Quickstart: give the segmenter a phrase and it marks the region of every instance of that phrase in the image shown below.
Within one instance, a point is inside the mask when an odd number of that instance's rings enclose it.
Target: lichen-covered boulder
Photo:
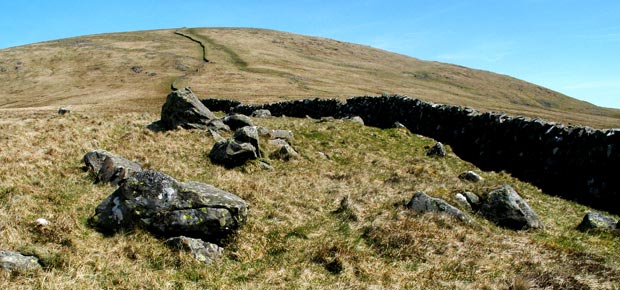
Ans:
[[[465,223],[473,224],[476,222],[460,210],[446,202],[445,200],[431,197],[422,192],[416,192],[408,203],[406,207],[418,213],[434,213],[445,214],[453,217]]]
[[[479,214],[496,224],[500,226],[516,230],[533,229],[539,229],[544,228],[542,221],[540,221],[538,216],[513,188],[507,184],[492,191],[483,199],[480,207]]]
[[[233,115],[228,115],[222,119],[225,124],[229,126],[231,130],[236,130],[243,127],[250,126],[254,126],[254,125],[250,117],[247,116],[242,114],[231,114]]]
[[[275,130],[271,130],[269,133],[270,137],[276,139],[274,138],[284,139],[288,141],[294,140],[294,134],[289,130],[284,130],[279,129]]]
[[[189,252],[197,261],[207,264],[209,264],[218,259],[223,255],[223,248],[217,245],[212,243],[206,242],[200,239],[190,238],[184,236],[168,238],[164,243],[168,247]]]
[[[39,265],[39,260],[35,257],[22,255],[21,253],[9,251],[0,251],[0,268],[2,268],[10,271],[23,272],[34,271],[42,268],[40,264]]]
[[[427,151],[427,156],[431,156],[444,157],[446,156],[446,150],[444,146],[441,142],[437,142],[436,144]]]
[[[142,170],[141,166],[137,163],[124,158],[104,150],[96,150],[86,153],[83,159],[85,164],[85,168],[95,174],[95,183],[101,182],[104,183],[109,183],[112,185],[118,185],[123,180]]]
[[[584,232],[595,230],[602,231],[608,230],[612,230],[616,228],[617,221],[610,217],[597,212],[588,212],[584,217],[581,223],[578,225],[577,229]]]
[[[202,129],[206,128],[207,124],[210,120],[216,119],[216,117],[194,94],[189,88],[186,88],[174,91],[169,94],[162,108],[161,115],[161,122],[164,128],[168,130],[176,129],[179,126],[186,129]]]
[[[227,139],[215,143],[209,154],[210,159],[214,164],[218,164],[230,168],[243,165],[249,160],[257,159],[258,157],[256,148],[249,143],[240,143],[232,139]]]
[[[194,182],[180,182],[169,176],[160,172],[147,170],[140,172],[129,178],[113,193],[96,208],[95,214],[91,219],[91,224],[102,232],[111,233],[137,226],[143,227],[159,235],[168,237],[181,235],[198,238],[205,240],[218,240],[231,234],[245,222],[247,216],[248,206],[244,200],[233,194],[204,183]]]

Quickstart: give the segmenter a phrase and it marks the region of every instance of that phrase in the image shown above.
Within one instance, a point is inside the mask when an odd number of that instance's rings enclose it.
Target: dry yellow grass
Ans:
[[[202,132],[183,130],[156,134],[144,128],[159,115],[147,113],[78,112],[59,117],[52,109],[33,112],[0,112],[0,149],[0,248],[38,255],[46,266],[43,272],[17,275],[1,272],[0,289],[81,289],[104,288],[131,289],[193,289],[200,288],[271,289],[275,288],[394,289],[500,289],[527,284],[550,288],[585,285],[594,289],[612,289],[620,284],[620,240],[616,234],[584,234],[574,230],[588,208],[568,201],[546,195],[536,188],[514,179],[505,173],[483,172],[484,183],[475,186],[457,179],[459,172],[476,168],[451,154],[446,159],[426,158],[424,147],[432,145],[434,140],[413,135],[403,129],[380,130],[342,121],[323,122],[307,119],[276,118],[256,119],[259,125],[277,129],[291,129],[295,135],[293,145],[302,157],[288,162],[273,160],[274,171],[265,171],[253,164],[234,170],[212,165],[206,155],[215,141]],[[209,183],[239,195],[251,204],[248,222],[227,246],[225,258],[212,265],[200,265],[184,253],[175,253],[164,247],[161,241],[142,231],[106,237],[89,228],[86,221],[98,203],[115,189],[106,185],[94,185],[90,176],[81,170],[81,158],[86,151],[99,148],[109,150],[181,180],[195,180]],[[512,184],[540,215],[547,228],[540,232],[515,232],[499,228],[477,217],[480,227],[465,225],[446,217],[411,214],[403,206],[417,189],[454,203],[454,192],[468,190],[480,193],[503,183]],[[46,229],[39,228],[32,222],[41,216],[53,223]],[[348,209],[337,213],[345,196],[349,203]]]
[[[511,114],[545,118],[554,121],[602,127],[619,127],[620,110],[601,108],[510,77],[448,64],[425,61],[364,46],[325,39],[267,30],[247,29],[201,28],[181,31],[205,41],[209,63],[205,65],[202,61],[202,52],[198,44],[169,30],[149,31],[86,36],[0,50],[0,83],[4,84],[0,96],[0,108],[28,108],[46,106],[67,106],[88,110],[157,112],[173,80],[184,75],[189,75],[181,84],[191,85],[194,91],[204,97],[227,97],[251,103],[314,97],[346,98],[357,95],[401,94],[433,102],[467,106],[482,110],[505,111]],[[143,69],[138,73],[131,71],[134,65]]]

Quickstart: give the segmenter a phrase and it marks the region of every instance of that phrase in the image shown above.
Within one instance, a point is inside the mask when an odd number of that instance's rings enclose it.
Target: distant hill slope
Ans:
[[[176,86],[189,85],[201,98],[218,97],[235,99],[248,103],[266,102],[303,98],[346,98],[358,95],[401,94],[432,102],[468,106],[484,111],[504,111],[514,115],[540,117],[553,121],[601,127],[620,127],[620,110],[602,108],[508,76],[442,63],[425,61],[365,46],[326,39],[268,30],[227,28],[181,29],[184,34],[204,43],[209,63],[202,61],[202,50],[197,43],[170,30],[146,31],[97,35],[65,39],[0,50],[0,109],[72,107],[78,109],[137,111],[158,111],[173,81],[179,79]]]

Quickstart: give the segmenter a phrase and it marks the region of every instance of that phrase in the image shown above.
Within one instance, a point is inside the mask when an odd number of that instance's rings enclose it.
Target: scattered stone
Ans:
[[[503,185],[489,193],[486,198],[482,201],[479,213],[480,215],[500,226],[516,230],[533,229],[542,229],[544,226],[536,214],[511,186],[507,185]]]
[[[23,272],[34,271],[41,269],[38,258],[31,256],[25,256],[20,253],[16,252],[8,251],[0,251],[0,267],[9,271]]]
[[[219,141],[225,140],[217,131],[212,129],[208,129],[207,132],[207,134],[213,138],[216,142]]]
[[[437,142],[436,144],[427,151],[427,156],[432,156],[445,157],[446,155],[446,151],[444,146],[441,142]]]
[[[297,158],[299,154],[289,145],[284,145],[270,155],[270,158],[283,160],[288,161],[292,159]]]
[[[603,231],[616,229],[617,221],[610,217],[597,212],[588,212],[584,217],[582,221],[578,226],[577,229],[583,232],[594,230],[598,230]]]
[[[131,70],[135,73],[141,73],[143,69],[141,68],[143,67],[138,66],[134,66],[130,68],[132,69]]]
[[[138,226],[143,227],[160,236],[172,237],[181,235],[211,241],[217,241],[230,235],[246,221],[248,205],[245,201],[233,194],[203,183],[195,182],[180,182],[165,174],[156,171],[146,170],[137,173],[128,179],[96,208],[95,213],[90,220],[91,225],[105,233],[113,233]]]
[[[471,192],[463,192],[462,194],[466,197],[467,201],[472,207],[472,208],[477,209],[480,205],[480,198],[475,194]]]
[[[189,238],[184,236],[168,238],[164,243],[168,247],[176,249],[190,252],[193,257],[198,261],[202,263],[209,264],[218,259],[223,255],[223,251],[224,249],[215,244],[203,241],[203,240],[193,238]]]
[[[257,159],[258,157],[256,153],[257,149],[249,143],[239,143],[233,139],[229,139],[216,142],[210,152],[209,157],[214,164],[222,165],[228,168],[231,168],[245,164],[248,160]]]
[[[346,118],[343,120],[345,120],[362,125],[364,125],[364,121],[361,117],[357,116],[353,116],[351,117]]]
[[[406,126],[401,123],[397,121],[391,126],[394,128],[406,128]]]
[[[166,129],[171,130],[175,129],[179,126],[186,129],[204,129],[209,121],[217,118],[207,107],[205,107],[189,88],[184,88],[172,92],[168,95],[165,103],[162,108],[161,115],[162,124]]]
[[[470,212],[473,211],[472,206],[467,200],[467,199],[463,194],[459,193],[458,192],[455,196],[456,199],[459,205],[466,210]]]
[[[270,137],[274,139],[276,138],[283,139],[287,140],[288,141],[294,140],[294,136],[292,132],[289,130],[271,130],[269,133]]]
[[[462,180],[469,181],[475,183],[479,182],[484,179],[479,175],[473,171],[467,171],[457,176]]]
[[[227,125],[226,125],[222,119],[215,119],[213,120],[212,120],[207,123],[207,127],[209,130],[222,131],[229,131],[232,129]]]
[[[70,109],[64,107],[60,107],[58,110],[58,114],[61,115],[69,114],[71,112]]]
[[[431,197],[422,192],[416,192],[408,203],[407,207],[412,210],[419,213],[435,213],[446,214],[466,223],[473,224],[476,222],[460,210],[441,199]]]
[[[286,140],[282,139],[270,139],[272,140],[268,140],[268,144],[274,146],[283,146],[290,145]]]
[[[270,111],[266,109],[258,109],[260,110],[255,110],[251,115],[252,117],[261,118],[271,117],[272,116]]]
[[[248,116],[240,114],[232,114],[234,115],[229,115],[223,118],[223,122],[230,127],[231,130],[236,130],[243,127],[250,126],[254,126],[254,125],[252,121]]]
[[[39,218],[35,220],[35,223],[39,226],[46,226],[50,225],[50,222],[47,220],[43,218]]]
[[[329,155],[323,152],[319,152],[316,154],[320,155],[318,156],[324,159],[330,160],[331,159]]]
[[[259,165],[262,169],[272,171],[270,170],[274,170],[274,169],[270,164],[263,160],[261,160],[260,162],[259,160]]]

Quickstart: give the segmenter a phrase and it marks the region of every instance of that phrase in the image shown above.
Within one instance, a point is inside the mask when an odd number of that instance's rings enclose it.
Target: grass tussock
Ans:
[[[530,287],[570,289],[570,284],[599,290],[620,286],[620,239],[613,233],[584,234],[574,229],[589,208],[551,196],[504,173],[482,172],[450,153],[446,158],[430,158],[425,155],[425,148],[434,144],[433,140],[417,136],[403,129],[376,129],[342,121],[317,122],[310,119],[273,118],[254,120],[263,127],[292,130],[296,137],[291,143],[301,157],[287,161],[270,160],[275,170],[262,170],[256,162],[231,170],[211,164],[207,156],[215,141],[205,132],[185,130],[157,133],[144,128],[159,117],[154,114],[78,112],[61,117],[51,111],[19,112],[0,112],[0,162],[0,249],[20,251],[40,258],[44,270],[33,273],[18,274],[1,271],[0,288],[60,289],[65,288],[169,289],[222,288],[251,289],[294,288],[375,289],[526,289]],[[182,181],[194,180],[208,183],[236,194],[248,201],[251,207],[247,223],[227,244],[224,257],[210,265],[198,264],[188,254],[167,249],[162,241],[141,230],[106,237],[87,226],[87,221],[94,209],[114,188],[93,182],[92,176],[82,171],[81,157],[92,149],[105,149],[141,163],[144,168],[159,170]],[[516,232],[499,228],[472,214],[479,226],[466,225],[446,216],[412,214],[403,206],[417,190],[456,204],[454,194],[463,190],[482,194],[505,182],[512,185],[539,214],[546,226],[544,231]],[[476,170],[485,178],[481,184],[473,184],[459,180],[457,175],[467,170]],[[51,225],[41,226],[33,222],[38,218],[48,219]],[[266,155],[277,149],[263,142]]]

